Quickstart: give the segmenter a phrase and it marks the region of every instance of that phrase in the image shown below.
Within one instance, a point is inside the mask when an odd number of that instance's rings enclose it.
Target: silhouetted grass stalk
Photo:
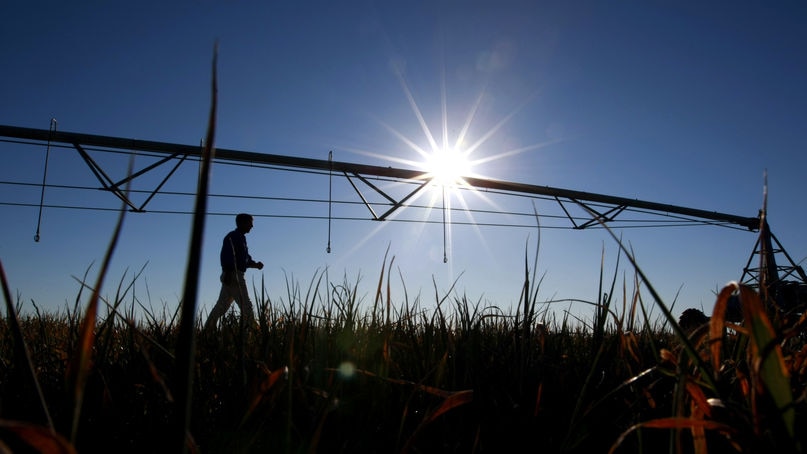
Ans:
[[[84,394],[87,378],[90,371],[96,327],[98,305],[100,296],[100,290],[105,279],[109,266],[120,236],[126,212],[125,202],[121,207],[116,225],[109,243],[94,286],[80,327],[78,347],[71,367],[68,372],[73,384],[73,408],[72,427],[70,435],[70,441],[75,444],[79,426],[81,413],[84,402]],[[127,175],[131,175],[133,166],[134,155],[130,160]],[[128,180],[125,192],[127,195],[132,180]]]
[[[207,198],[211,166],[215,153],[215,138],[217,103],[217,69],[218,43],[215,44],[211,71],[212,75],[211,86],[211,102],[206,137],[204,143],[197,188],[183,295],[181,306],[179,333],[177,348],[177,387],[174,393],[177,398],[178,427],[174,444],[177,452],[185,453],[192,442],[189,432],[192,412],[191,404],[193,392],[195,353],[196,308],[198,295],[199,275],[205,220],[207,213]]]

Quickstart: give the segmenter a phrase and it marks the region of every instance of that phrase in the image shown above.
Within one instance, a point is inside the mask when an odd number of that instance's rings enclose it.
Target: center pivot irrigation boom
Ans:
[[[699,219],[707,223],[735,225],[759,233],[755,248],[743,273],[742,282],[755,287],[765,287],[777,301],[785,295],[796,295],[789,303],[807,301],[807,278],[801,266],[796,265],[772,233],[763,213],[749,217],[640,200],[552,187],[473,177],[463,177],[464,183],[473,188],[517,195],[541,196],[554,199],[561,207],[576,230],[611,222],[627,208]],[[32,145],[60,144],[75,148],[106,191],[116,194],[134,212],[144,212],[148,203],[187,158],[201,158],[203,148],[199,146],[57,131],[53,127],[49,130],[0,125],[0,137],[6,137],[6,141]],[[214,161],[260,164],[290,169],[306,169],[344,175],[370,212],[373,220],[383,221],[406,204],[415,195],[432,182],[432,176],[425,171],[325,160],[216,148]],[[150,152],[166,156],[118,181],[113,181],[87,151],[90,147],[131,152]],[[173,161],[173,167],[142,204],[137,207],[122,189],[130,181],[160,166]],[[400,198],[392,197],[370,181],[367,177],[382,177],[417,183],[412,191]],[[386,211],[378,214],[364,196],[357,185],[357,180],[387,200]],[[566,205],[576,205],[584,208],[591,218],[581,224],[567,212]],[[776,255],[784,256],[789,265],[777,265]],[[756,256],[759,266],[751,266]]]

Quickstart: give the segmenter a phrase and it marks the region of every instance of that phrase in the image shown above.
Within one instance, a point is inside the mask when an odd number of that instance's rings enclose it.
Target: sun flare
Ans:
[[[425,169],[436,185],[447,187],[453,187],[463,183],[463,177],[469,176],[471,172],[471,162],[468,158],[468,154],[460,149],[452,148],[445,148],[437,150],[428,156],[424,165]]]
[[[484,238],[477,222],[477,211],[485,214],[485,210],[472,210],[472,199],[477,198],[497,210],[501,209],[488,195],[487,191],[477,190],[473,181],[489,177],[479,171],[489,162],[508,158],[545,147],[552,142],[536,143],[531,145],[494,151],[495,146],[491,139],[528,103],[532,100],[537,92],[524,97],[522,102],[490,127],[482,130],[472,127],[479,112],[487,113],[488,92],[484,89],[473,99],[463,122],[455,122],[450,120],[445,78],[441,82],[439,123],[431,124],[418,104],[405,76],[404,67],[395,63],[392,67],[423,135],[404,133],[402,127],[397,127],[379,118],[375,118],[378,123],[407,147],[406,153],[372,151],[365,149],[349,148],[352,152],[405,165],[423,172],[416,178],[421,182],[410,192],[404,192],[398,201],[376,189],[392,206],[381,218],[388,219],[398,214],[398,208],[406,206],[425,208],[422,212],[421,225],[433,222],[438,216],[443,227],[443,262],[448,263],[453,235],[451,227],[455,220],[455,215],[459,213],[461,224],[470,224],[484,245]],[[373,235],[382,228],[382,223]],[[427,200],[418,202],[422,198]]]

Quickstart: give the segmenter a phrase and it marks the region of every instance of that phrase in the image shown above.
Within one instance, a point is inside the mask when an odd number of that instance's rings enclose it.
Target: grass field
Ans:
[[[520,311],[511,314],[458,297],[437,299],[434,310],[423,310],[421,301],[391,301],[387,295],[389,281],[383,270],[371,304],[360,304],[357,282],[326,286],[324,279],[314,279],[303,294],[295,285],[277,301],[256,287],[259,327],[242,327],[237,313],[229,312],[215,332],[203,332],[195,321],[192,375],[184,376],[178,362],[181,341],[180,312],[150,313],[137,321],[133,315],[139,304],[121,284],[116,301],[100,301],[104,314],[88,327],[88,311],[78,295],[75,306],[55,315],[35,312],[18,319],[19,300],[2,323],[0,343],[0,442],[13,449],[25,444],[58,443],[65,449],[45,452],[181,452],[447,452],[495,452],[527,450],[545,452],[800,452],[804,442],[805,350],[801,325],[783,326],[784,318],[770,316],[753,289],[729,286],[720,294],[710,322],[686,334],[673,319],[646,320],[648,309],[635,290],[609,288],[626,299],[618,304],[610,299],[597,302],[591,325],[551,317],[546,304],[535,302],[536,287],[526,282]],[[741,326],[719,319],[730,293],[740,294],[748,323]],[[184,392],[189,394],[187,412],[180,404]]]

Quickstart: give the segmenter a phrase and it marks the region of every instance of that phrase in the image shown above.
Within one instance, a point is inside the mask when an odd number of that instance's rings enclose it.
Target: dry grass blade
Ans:
[[[709,338],[711,343],[710,348],[712,366],[715,379],[717,380],[722,360],[722,355],[723,337],[725,329],[725,318],[730,297],[737,289],[737,283],[731,283],[723,287],[718,295],[709,324]]]
[[[242,426],[250,417],[269,391],[271,391],[280,380],[288,377],[289,371],[288,367],[283,367],[272,372],[267,369],[264,370],[265,378],[257,383],[257,388],[251,394],[251,398],[241,422]]]
[[[669,418],[660,418],[640,423],[632,426],[620,435],[616,441],[611,447],[608,452],[611,454],[615,452],[629,435],[642,428],[655,429],[692,429],[716,431],[729,437],[736,434],[736,430],[731,426],[711,420],[685,418],[681,417],[673,417]],[[736,447],[738,452],[743,452],[738,445]]]
[[[695,383],[690,380],[687,380],[685,387],[693,402],[702,413],[708,417],[712,417],[712,408],[710,404],[709,406],[708,400],[702,388]]]
[[[17,453],[62,454],[73,454],[77,452],[71,443],[63,437],[55,433],[50,429],[30,424],[24,423],[0,420],[0,452]]]
[[[407,441],[401,452],[406,453],[410,451],[420,432],[423,429],[447,412],[455,408],[472,402],[474,395],[473,390],[464,390],[449,394],[438,408],[426,416],[412,435]]]
[[[424,420],[423,425],[428,424],[448,411],[459,406],[472,402],[474,394],[473,390],[464,390],[453,393],[446,398],[441,405]]]

